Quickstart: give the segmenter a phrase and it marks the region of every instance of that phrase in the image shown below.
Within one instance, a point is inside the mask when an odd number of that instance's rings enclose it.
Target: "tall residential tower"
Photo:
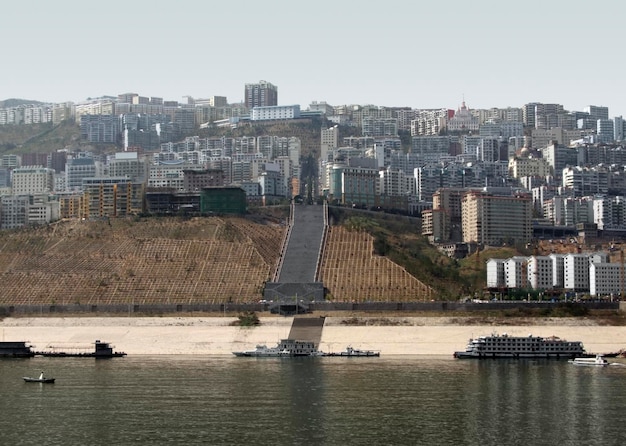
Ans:
[[[278,97],[277,87],[269,82],[261,80],[256,84],[245,84],[245,105],[250,110],[255,107],[259,107],[274,106],[278,105],[277,99]]]

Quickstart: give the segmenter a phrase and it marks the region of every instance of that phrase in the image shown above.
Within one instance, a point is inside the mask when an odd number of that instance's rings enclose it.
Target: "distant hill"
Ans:
[[[104,149],[101,147],[96,147],[80,140],[80,131],[78,126],[72,122],[63,122],[57,125],[51,123],[47,123],[24,125],[0,125],[0,155],[5,154],[40,153],[50,153],[61,149],[76,150],[91,150],[97,153]]]
[[[324,118],[313,118],[309,120],[303,120],[289,121],[285,120],[277,121],[254,121],[247,124],[243,124],[233,129],[229,128],[209,128],[199,130],[198,135],[201,137],[219,137],[223,136],[230,137],[256,136],[269,135],[283,137],[296,137],[300,139],[302,150],[301,157],[312,156],[317,159],[320,154],[321,134],[321,130],[334,125]],[[360,136],[360,129],[355,127],[341,126],[339,138],[340,142],[342,138],[350,136]]]
[[[120,149],[112,145],[91,145],[80,140],[80,130],[78,124],[71,122],[65,122],[54,126],[50,123],[26,125],[0,125],[0,155],[4,153],[46,153],[62,149],[71,149],[91,150],[97,153],[110,153]],[[186,136],[215,137],[233,137],[270,135],[284,137],[296,137],[301,140],[302,154],[303,158],[311,156],[317,159],[320,149],[321,129],[329,125],[325,120],[316,119],[309,122],[288,122],[284,121],[259,124],[243,125],[234,129],[226,128],[199,129]],[[340,139],[346,136],[354,136],[358,133],[358,129],[347,127],[342,127],[340,133]],[[26,103],[34,102],[15,99],[10,99],[14,105],[19,101]]]
[[[0,101],[0,108],[5,108],[16,107],[21,105],[34,104],[43,104],[43,102],[32,100],[21,99],[13,98],[12,98]]]

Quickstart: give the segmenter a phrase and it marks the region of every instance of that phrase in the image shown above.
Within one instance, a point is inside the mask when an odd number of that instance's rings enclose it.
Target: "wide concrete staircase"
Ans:
[[[294,317],[289,335],[289,339],[314,342],[316,346],[320,345],[325,319],[324,317]]]
[[[265,300],[274,302],[273,311],[283,314],[294,314],[307,310],[308,302],[324,300],[324,287],[322,282],[317,281],[318,269],[326,227],[326,205],[293,205],[292,210],[292,218],[281,256],[280,263],[275,279],[265,284],[264,295]]]

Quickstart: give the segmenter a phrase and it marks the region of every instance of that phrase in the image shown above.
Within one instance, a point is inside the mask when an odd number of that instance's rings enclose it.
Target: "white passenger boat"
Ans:
[[[575,365],[588,366],[607,366],[611,364],[601,355],[596,355],[596,357],[594,358],[581,357],[575,358],[569,361],[571,363]]]
[[[290,339],[282,339],[276,347],[268,347],[265,345],[257,345],[254,350],[250,350],[237,352],[233,352],[234,355],[240,357],[286,357],[309,356],[324,356],[324,353],[317,350],[314,342],[308,341],[301,341]]]
[[[454,353],[454,357],[462,359],[467,358],[475,358],[479,359],[486,358],[546,358],[571,359],[584,356],[585,352],[582,344],[579,340],[571,342],[555,337],[544,338],[531,335],[525,336],[510,336],[505,333],[504,335],[493,334],[489,336],[481,336],[477,338],[470,339],[466,347],[465,351],[458,351]]]

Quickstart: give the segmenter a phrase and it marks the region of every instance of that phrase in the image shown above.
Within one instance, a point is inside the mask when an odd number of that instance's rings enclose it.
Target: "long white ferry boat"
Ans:
[[[579,341],[570,342],[553,336],[545,338],[531,335],[525,336],[511,336],[505,333],[501,335],[495,334],[470,339],[465,351],[458,351],[454,353],[454,357],[462,359],[467,358],[557,358],[570,359],[584,356],[585,352],[582,343]]]

